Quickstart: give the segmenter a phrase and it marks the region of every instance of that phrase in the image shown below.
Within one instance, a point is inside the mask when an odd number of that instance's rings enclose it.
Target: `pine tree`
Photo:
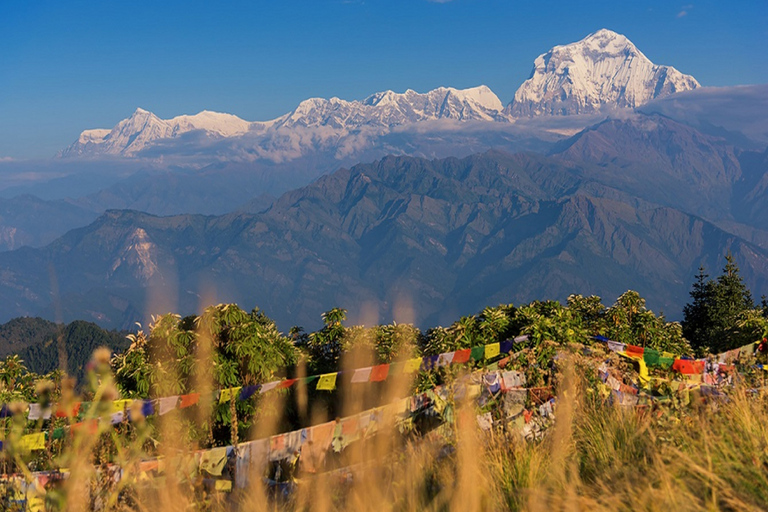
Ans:
[[[705,268],[701,266],[697,275],[690,294],[692,301],[684,307],[684,318],[682,325],[684,337],[689,340],[693,348],[699,351],[708,347],[714,336],[714,327],[712,317],[712,307],[714,302],[715,288],[714,283],[705,272]]]
[[[714,280],[710,280],[702,267],[699,271],[690,293],[692,300],[684,309],[683,334],[700,353],[706,350],[715,353],[739,347],[755,340],[756,333],[751,329],[743,329],[739,327],[739,321],[742,314],[755,308],[751,293],[743,281],[736,263],[732,255],[728,254],[726,258],[726,264],[720,276]]]

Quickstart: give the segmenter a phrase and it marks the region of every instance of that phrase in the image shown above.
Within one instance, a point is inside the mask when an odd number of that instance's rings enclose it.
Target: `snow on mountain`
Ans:
[[[99,129],[85,130],[74,144],[62,151],[61,156],[97,155],[105,154],[129,156],[138,153],[157,140],[177,137],[191,131],[199,130],[212,137],[230,137],[245,134],[252,124],[233,115],[208,111],[203,111],[195,115],[181,115],[168,120],[161,119],[154,114],[138,107],[130,117],[121,121],[112,129]]]
[[[185,133],[198,130],[213,138],[235,138],[247,135],[270,139],[257,141],[253,151],[261,157],[272,151],[294,150],[301,154],[300,145],[339,140],[350,135],[383,133],[394,127],[421,121],[441,119],[490,121],[505,120],[501,114],[504,105],[486,85],[463,90],[441,87],[423,94],[408,90],[402,94],[389,91],[374,94],[361,101],[347,101],[335,97],[330,99],[314,98],[303,101],[290,113],[268,122],[247,122],[233,115],[206,111],[192,116],[182,115],[166,121],[143,109],[137,109],[132,116],[120,122],[111,130],[85,130],[76,142],[63,151],[60,156],[114,155],[133,156],[162,140],[177,138]],[[308,134],[302,128],[317,129]],[[258,145],[267,149],[260,151]]]
[[[536,59],[531,77],[521,85],[505,112],[515,117],[546,115],[563,115],[593,113],[605,108],[626,107],[635,108],[653,99],[700,87],[699,83],[691,76],[681,73],[673,67],[654,64],[625,36],[603,28],[578,42],[566,45],[556,46]]]

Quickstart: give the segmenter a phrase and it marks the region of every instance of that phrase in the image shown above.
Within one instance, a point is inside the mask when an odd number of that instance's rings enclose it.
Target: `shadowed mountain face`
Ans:
[[[758,296],[768,283],[768,235],[753,208],[765,199],[765,153],[741,153],[665,118],[642,118],[606,122],[571,139],[551,156],[490,152],[459,159],[428,160],[409,157],[391,157],[324,176],[309,186],[286,193],[260,214],[154,216],[133,211],[110,211],[86,228],[74,230],[42,249],[24,249],[0,254],[0,299],[5,317],[37,313],[62,319],[83,318],[118,327],[154,314],[172,311],[191,312],[214,301],[235,301],[247,308],[257,304],[286,329],[293,324],[316,327],[322,312],[336,305],[349,309],[352,321],[414,321],[421,325],[440,323],[493,303],[548,298],[565,299],[570,293],[597,294],[610,300],[632,287],[648,298],[649,306],[677,318],[697,268],[718,269],[727,250],[733,252],[749,285]],[[750,226],[743,221],[751,214],[755,220]],[[656,123],[656,129],[644,131],[648,123]],[[747,204],[738,211],[729,205]]]

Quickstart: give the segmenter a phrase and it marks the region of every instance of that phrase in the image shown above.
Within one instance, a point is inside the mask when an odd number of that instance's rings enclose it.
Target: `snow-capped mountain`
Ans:
[[[673,67],[654,64],[625,36],[603,28],[578,42],[566,45],[556,46],[536,59],[531,77],[522,84],[515,94],[514,98],[505,111],[512,116],[565,115],[591,113],[597,112],[604,108],[635,108],[653,99],[700,87],[699,83],[691,76],[681,73]]]
[[[486,133],[512,132],[530,137],[536,129],[551,133],[572,133],[575,127],[555,127],[556,119],[538,118],[553,125],[549,128],[529,118],[527,125],[523,119],[542,115],[599,114],[606,109],[637,107],[653,99],[700,87],[695,79],[670,67],[655,65],[624,36],[608,30],[601,30],[576,43],[556,47],[536,59],[533,74],[516,92],[514,99],[505,109],[497,96],[485,85],[461,90],[441,87],[422,94],[409,89],[403,93],[388,91],[376,93],[362,100],[311,98],[301,102],[293,111],[268,122],[249,122],[233,115],[206,111],[165,120],[141,108],[110,130],[102,129],[83,131],[77,141],[61,152],[59,156],[137,156],[155,158],[177,157],[191,159],[197,164],[215,160],[288,162],[313,153],[321,153],[336,160],[356,158],[373,149],[396,153],[413,154],[413,142],[400,140],[394,146],[383,143],[385,137],[405,131],[435,134],[448,126],[455,132],[480,125]],[[473,137],[468,146],[476,151],[493,147],[492,137]],[[455,138],[442,144],[446,147],[455,146]],[[437,156],[426,151],[422,156]]]
[[[308,138],[337,141],[362,129],[380,134],[394,127],[422,121],[439,119],[491,121],[504,120],[501,114],[504,105],[486,85],[462,90],[441,87],[423,94],[408,90],[402,94],[391,91],[376,93],[361,101],[347,101],[335,97],[330,99],[314,98],[303,101],[290,113],[268,122],[247,122],[234,115],[205,111],[193,116],[186,115],[164,120],[143,109],[137,109],[132,116],[120,122],[111,130],[100,129],[83,131],[77,141],[62,152],[61,156],[113,155],[132,156],[161,140],[178,138],[183,134],[197,130],[203,132],[210,138],[235,138],[248,134],[258,156],[265,156],[258,146],[275,149],[274,144],[289,138],[289,131],[304,128],[323,128],[322,132],[314,133]],[[253,141],[253,137],[270,140]]]
[[[188,132],[198,130],[211,137],[230,137],[245,134],[252,124],[231,114],[203,111],[195,115],[182,115],[166,120],[161,119],[154,114],[139,107],[130,117],[121,121],[112,129],[95,129],[83,131],[76,142],[61,152],[61,156],[94,155],[107,154],[128,156],[136,154],[157,140],[177,137]]]

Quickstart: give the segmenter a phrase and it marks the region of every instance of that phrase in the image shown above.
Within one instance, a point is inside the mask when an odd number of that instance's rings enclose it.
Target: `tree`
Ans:
[[[700,268],[690,294],[692,301],[684,307],[683,334],[699,352],[709,351],[715,353],[738,347],[755,340],[759,334],[756,328],[748,327],[751,323],[745,324],[740,321],[746,313],[755,307],[750,291],[744,283],[732,255],[728,253],[722,273],[716,280],[710,280],[704,270]]]

